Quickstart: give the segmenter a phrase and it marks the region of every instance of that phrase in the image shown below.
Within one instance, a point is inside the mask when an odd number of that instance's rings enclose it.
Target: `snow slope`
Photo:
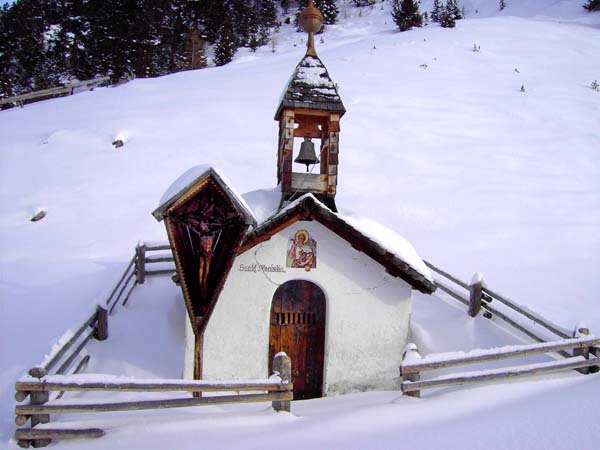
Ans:
[[[341,4],[341,24],[328,27],[316,49],[337,84],[348,112],[342,120],[338,206],[345,216],[377,220],[410,240],[422,257],[467,280],[479,270],[491,287],[569,328],[582,319],[599,334],[600,314],[595,306],[600,288],[600,94],[588,87],[600,74],[600,13],[588,14],[580,6],[583,1],[509,0],[507,9],[497,14],[495,0],[463,1],[468,18],[449,31],[433,25],[404,33],[396,32],[386,6],[357,10]],[[277,51],[239,52],[230,65],[140,81],[0,112],[0,446],[7,445],[13,430],[12,383],[47,352],[56,338],[86,317],[96,303],[103,301],[140,240],[165,240],[164,226],[150,216],[165,189],[191,166],[208,163],[218,167],[245,196],[252,208],[275,186],[277,127],[273,117],[282,88],[303,54],[304,36],[285,26],[277,37]],[[139,431],[152,432],[143,448],[168,448],[174,443],[196,449],[198,434],[215,448],[271,448],[275,429],[297,448],[315,448],[328,441],[327,448],[395,448],[400,441],[415,448],[447,447],[465,448],[464,436],[471,435],[470,448],[594,448],[600,432],[593,408],[600,392],[598,379],[568,373],[541,383],[526,382],[483,387],[470,391],[448,389],[421,400],[403,398],[397,393],[374,393],[294,403],[293,415],[275,415],[261,405],[167,412],[117,423],[118,415],[108,417],[114,431],[93,446],[123,448],[139,443]],[[436,298],[418,295],[415,300],[415,319],[421,340],[437,351],[460,350],[469,342],[493,345],[500,336],[467,320],[463,311]],[[132,349],[111,357],[110,348],[95,342],[97,370],[144,376],[178,376],[157,362],[145,365]],[[173,343],[180,325],[175,302],[177,291],[157,280],[143,289],[151,299],[173,302],[165,328]],[[155,331],[145,323],[143,291],[137,292],[123,327],[138,320],[138,343]],[[28,220],[41,207],[48,209],[47,217],[35,224]],[[123,333],[115,322],[111,345]],[[110,144],[118,137],[126,143],[118,150]],[[439,333],[426,328],[439,323]]]

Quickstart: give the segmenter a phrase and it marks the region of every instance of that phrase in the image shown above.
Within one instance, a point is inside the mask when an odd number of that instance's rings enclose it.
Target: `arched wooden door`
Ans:
[[[270,324],[269,359],[270,370],[274,355],[281,351],[286,352],[291,360],[294,389],[294,400],[322,397],[323,393],[323,381],[326,305],[325,296],[322,290],[316,285],[308,281],[300,280],[292,280],[281,285],[276,291],[272,300]]]

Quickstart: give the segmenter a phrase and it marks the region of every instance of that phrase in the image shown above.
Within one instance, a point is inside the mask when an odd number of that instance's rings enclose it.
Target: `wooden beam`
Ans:
[[[430,380],[412,382],[407,380],[401,383],[401,391],[408,392],[426,389],[468,384],[469,383],[492,381],[502,379],[522,377],[545,373],[550,373],[592,366],[599,363],[594,360],[586,360],[582,357],[575,357],[568,359],[546,363],[533,364],[520,367],[518,366],[486,371],[477,371],[460,374],[456,376],[445,376]]]
[[[484,286],[483,291],[507,306],[523,315],[538,324],[544,327],[553,333],[564,339],[570,338],[571,336],[563,331],[557,325],[553,324],[548,320],[532,311],[525,308],[506,298]]]
[[[483,282],[481,280],[474,283],[469,286],[469,305],[468,314],[472,317],[476,317],[481,309],[482,303],[483,286]]]
[[[469,306],[469,300],[461,296],[450,288],[446,286],[437,280],[435,282],[438,288],[452,297],[464,304],[468,306]]]
[[[147,251],[151,251],[168,250],[172,250],[170,244],[161,244],[153,246],[149,245],[146,248]]]
[[[99,84],[110,80],[110,77],[101,77],[96,79],[74,82],[67,85],[28,93],[15,96],[3,99],[0,99],[0,105],[11,103],[16,103],[43,97],[62,94],[71,93],[73,88],[83,86],[94,84]]]
[[[600,339],[580,339],[579,338],[555,342],[546,342],[539,344],[534,344],[514,346],[513,345],[482,350],[478,349],[460,354],[449,353],[433,354],[430,356],[425,356],[421,361],[402,364],[402,374],[411,373],[445,368],[463,365],[527,356],[535,354],[556,352],[560,350],[577,349],[581,349],[600,344]]]
[[[97,438],[101,437],[105,434],[103,430],[95,428],[87,429],[34,429],[29,428],[25,429],[16,429],[14,436],[15,440],[38,439],[69,439],[92,438]]]
[[[423,260],[427,267],[443,276],[457,284],[465,289],[469,290],[469,285],[463,281],[440,269],[427,261]]]
[[[293,391],[287,391],[285,392],[276,392],[265,394],[247,394],[194,398],[175,399],[165,400],[138,401],[117,403],[79,404],[39,405],[17,405],[15,408],[16,413],[21,415],[36,414],[110,412],[175,408],[214,404],[242,403],[263,402],[270,402],[278,400],[293,400]]]
[[[97,319],[97,314],[95,311],[86,322],[80,326],[80,327],[66,343],[56,352],[52,358],[43,365],[43,368],[48,372],[49,372],[69,349],[78,339],[84,331],[95,323]]]
[[[119,288],[122,282],[123,282],[132,266],[134,265],[136,259],[136,255],[134,253],[134,255],[126,267],[126,268],[121,277],[108,298],[106,302],[107,307],[110,307],[110,303],[113,298],[114,295]]]
[[[96,314],[97,318],[96,329],[94,336],[94,338],[100,341],[105,341],[108,337],[108,310],[99,305],[97,305]]]
[[[88,342],[94,337],[96,331],[93,328],[73,352],[70,357],[66,359],[64,363],[57,369],[56,373],[60,375],[64,373],[70,366],[74,360],[79,354],[83,349]]]
[[[291,190],[295,192],[312,192],[325,193],[327,190],[327,175],[316,174],[308,173],[292,172]]]
[[[138,284],[137,281],[134,281],[129,289],[123,298],[123,300],[121,303],[122,306],[125,306],[127,303],[130,297],[130,295],[134,289],[137,285]],[[146,275],[149,275],[148,271],[146,271]]]
[[[177,271],[175,267],[169,269],[151,270],[147,270],[146,272],[146,276],[151,276],[166,275],[175,273]]]
[[[89,362],[90,358],[90,355],[85,355],[79,362],[75,368],[72,372],[72,374],[77,374],[86,367]],[[65,391],[60,391],[56,397],[56,400],[60,398],[64,395]]]
[[[31,408],[40,407],[47,403],[49,399],[49,392],[30,392],[30,404],[27,406]],[[49,423],[50,418],[48,413],[32,414],[22,414],[16,413],[17,416],[21,415],[26,416],[30,415],[31,427],[33,427],[41,423]]]
[[[170,262],[174,262],[174,257],[170,256],[166,256],[168,257],[162,257],[146,258],[146,263],[149,264],[153,263]]]
[[[70,376],[63,376],[64,381],[56,381],[56,377],[50,376],[42,381],[20,381],[16,382],[16,388],[21,391],[90,391],[150,392],[196,392],[249,391],[287,391],[291,389],[291,383],[261,380],[240,382],[233,381],[229,382],[220,382],[197,380],[157,380],[153,382],[133,381],[125,377],[121,380],[98,382],[92,381],[88,382],[84,381],[76,382],[68,381]]]
[[[118,301],[126,288],[128,284],[136,275],[136,271],[134,269],[129,275],[126,280],[122,285],[120,290],[112,305],[109,310],[109,315],[112,315],[113,311],[116,307],[118,303]],[[135,280],[133,286],[137,285],[137,280]],[[136,263],[137,261],[137,255],[136,257]]]
[[[136,276],[136,280],[138,284],[143,284],[145,281],[145,259],[146,259],[145,255],[146,251],[145,244],[141,243],[143,244],[136,246],[136,271],[135,269]]]
[[[20,102],[49,96],[65,94],[70,93],[72,88],[70,87],[60,86],[62,87],[57,87],[39,91],[29,93],[15,96],[8,98],[0,99],[0,105],[11,103],[16,103]]]

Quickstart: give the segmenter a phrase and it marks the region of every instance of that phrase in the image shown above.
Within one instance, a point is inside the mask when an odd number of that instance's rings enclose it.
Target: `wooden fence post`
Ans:
[[[590,349],[590,353],[592,353],[597,359],[600,358],[600,346],[596,346],[591,348]],[[600,372],[600,365],[595,365],[597,366],[592,366],[588,369],[590,369],[590,373],[596,373]]]
[[[421,357],[415,344],[409,342],[405,348],[402,357],[402,361],[410,360],[421,359]],[[420,381],[420,372],[408,373],[402,373],[402,366],[400,367],[401,372],[402,380],[409,381]],[[419,398],[421,397],[420,390],[415,391],[403,392],[403,394],[409,396]]]
[[[108,310],[97,304],[97,315],[96,332],[95,330],[94,338],[100,341],[105,341],[108,337]]]
[[[292,383],[291,376],[291,360],[285,352],[280,352],[275,355],[273,362],[273,372],[278,373],[281,379],[285,382]],[[272,402],[272,406],[275,411],[285,411],[290,412],[290,400],[277,400]]]
[[[574,330],[573,335],[574,338],[579,338],[589,336],[590,332],[586,326],[582,325],[577,325]],[[589,359],[590,355],[590,347],[586,347],[582,348],[573,348],[573,356],[582,356],[586,359]],[[575,369],[579,372],[583,374],[589,374],[591,370],[590,371],[590,367],[585,367],[583,368]]]
[[[146,248],[145,243],[142,242],[137,245],[136,250],[136,280],[138,284],[143,284],[145,281],[145,258]]]
[[[34,391],[30,393],[30,405],[42,405],[48,402],[50,391]],[[30,416],[31,429],[40,423],[44,424],[50,421],[50,414],[34,414]],[[34,439],[30,441],[34,448],[45,447],[49,445],[53,441],[50,439],[43,439]],[[28,446],[29,442],[26,443],[18,441],[18,446]]]
[[[480,274],[476,273],[473,278],[469,287],[470,294],[468,314],[472,317],[476,317],[481,309],[483,289],[483,278]]]

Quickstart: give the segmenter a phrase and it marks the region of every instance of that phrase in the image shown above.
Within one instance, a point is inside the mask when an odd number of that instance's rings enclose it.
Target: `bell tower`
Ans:
[[[275,117],[279,124],[279,136],[277,166],[277,176],[282,194],[280,208],[305,193],[311,193],[332,210],[337,211],[335,200],[337,186],[340,120],[346,111],[338,92],[324,65],[317,55],[314,44],[314,34],[322,28],[323,18],[319,10],[313,6],[313,1],[309,0],[309,6],[300,14],[300,22],[303,28],[308,34],[306,54],[297,66],[283,93]],[[294,171],[294,163],[306,165],[306,172]],[[294,138],[298,141],[296,148],[300,143],[298,156],[294,159]],[[313,140],[317,140],[319,150],[316,150]]]

